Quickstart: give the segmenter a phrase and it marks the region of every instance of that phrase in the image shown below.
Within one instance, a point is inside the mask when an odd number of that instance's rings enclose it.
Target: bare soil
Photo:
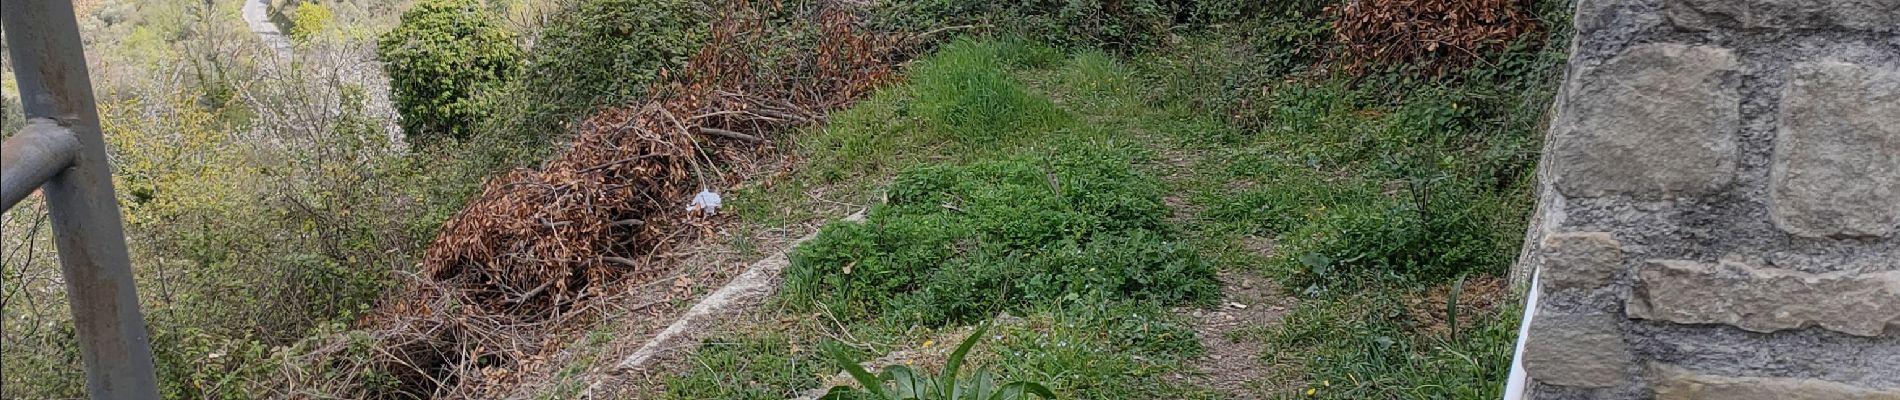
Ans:
[[[1508,301],[1509,289],[1506,279],[1499,277],[1483,277],[1465,280],[1457,298],[1457,326],[1463,329],[1486,320],[1498,314],[1500,306]],[[1413,323],[1416,330],[1426,336],[1442,336],[1452,332],[1448,309],[1452,284],[1444,284],[1405,299],[1408,319]]]
[[[1263,356],[1265,345],[1263,335],[1277,325],[1294,304],[1295,298],[1284,295],[1276,282],[1257,273],[1245,271],[1221,271],[1217,276],[1222,285],[1223,299],[1212,309],[1184,308],[1176,311],[1192,320],[1205,354],[1189,363],[1189,370],[1169,377],[1170,381],[1209,388],[1231,399],[1260,399],[1268,397],[1268,393],[1282,391],[1286,385],[1272,383],[1280,366],[1268,364]],[[1175,182],[1192,182],[1203,156],[1195,152],[1172,149],[1172,146],[1158,146],[1164,149],[1160,159],[1165,179]],[[1163,199],[1171,211],[1170,221],[1176,223],[1194,223],[1203,209],[1182,193],[1177,192]],[[1248,235],[1239,239],[1239,246],[1263,261],[1273,255],[1274,245],[1272,238]],[[1251,187],[1250,181],[1235,184]]]
[[[1223,299],[1215,309],[1184,309],[1178,311],[1192,318],[1205,353],[1200,359],[1192,361],[1188,372],[1169,377],[1177,382],[1212,388],[1232,399],[1262,399],[1272,388],[1264,386],[1276,367],[1267,363],[1262,356],[1264,345],[1262,334],[1279,323],[1292,306],[1293,299],[1282,295],[1277,284],[1270,280],[1249,272],[1223,272],[1218,274],[1223,286]]]

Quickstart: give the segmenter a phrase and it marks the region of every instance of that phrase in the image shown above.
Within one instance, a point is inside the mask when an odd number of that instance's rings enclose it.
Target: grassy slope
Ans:
[[[1176,124],[1178,117],[1141,112],[1133,74],[1111,57],[1095,52],[1072,57],[1039,45],[992,41],[957,43],[913,67],[910,85],[888,89],[850,110],[834,115],[828,127],[808,132],[798,143],[808,164],[795,176],[766,187],[731,195],[733,209],[745,220],[795,222],[811,217],[802,204],[829,201],[859,204],[880,204],[892,175],[929,180],[933,171],[974,166],[976,177],[950,178],[966,184],[1008,192],[1018,187],[984,179],[1011,180],[1003,175],[983,175],[992,169],[1043,168],[1037,161],[1047,158],[1066,185],[1092,184],[1061,161],[1073,158],[1134,160],[1134,180],[1152,179],[1153,152],[1117,126],[1140,124]],[[1066,393],[1087,398],[1206,398],[1212,394],[1171,384],[1162,379],[1199,351],[1191,330],[1158,302],[1134,300],[1130,294],[1057,290],[1013,310],[1023,321],[997,327],[975,355],[979,363],[998,367],[1005,377],[1039,380]],[[915,306],[898,308],[885,317],[852,315],[857,312],[785,302],[766,322],[735,338],[712,341],[693,358],[693,370],[665,382],[669,398],[773,398],[815,386],[838,371],[821,357],[820,349],[843,346],[870,359],[897,350],[917,352],[920,366],[943,356],[925,343],[952,343],[959,339],[956,323],[904,317],[906,312],[939,310],[942,299],[912,297],[897,301]],[[1103,188],[1158,207],[1166,185],[1128,187],[1118,180]],[[974,270],[989,266],[1012,271],[1012,262],[967,255],[954,260]],[[1160,249],[1179,241],[1130,241],[1130,247]],[[973,214],[989,215],[981,198],[959,205]],[[1107,126],[1100,117],[1122,111],[1131,112]],[[1155,235],[1172,238],[1184,233],[1170,225]],[[1082,249],[1079,257],[1100,257],[1111,252]],[[1028,259],[1055,257],[1037,250],[1023,251]],[[1065,249],[1062,239],[1030,245]],[[1052,84],[1072,93],[1051,97]],[[816,290],[787,287],[792,296]],[[1103,257],[1077,265],[1107,265]],[[958,193],[981,197],[980,190]],[[1089,275],[1111,280],[1115,275]]]
[[[1530,39],[1443,80],[1416,80],[1401,74],[1376,75],[1356,81],[1303,74],[1302,41],[1311,39],[1313,21],[1267,21],[1189,39],[1181,46],[1126,62],[1098,53],[1063,54],[1042,47],[1004,41],[959,43],[913,68],[911,85],[889,89],[799,138],[805,168],[788,179],[731,196],[740,217],[772,226],[817,218],[804,203],[879,204],[891,176],[921,165],[953,165],[1018,158],[1072,142],[1111,143],[1127,152],[1139,170],[1161,181],[1161,195],[1182,199],[1167,228],[1221,270],[1258,272],[1274,277],[1303,300],[1281,325],[1246,330],[1268,345],[1263,357],[1288,368],[1268,374],[1274,396],[1336,398],[1495,398],[1506,370],[1518,312],[1495,289],[1455,290],[1469,282],[1495,282],[1511,261],[1531,200],[1529,185],[1544,111],[1563,61],[1562,31]],[[1185,320],[1156,305],[1109,300],[1092,305],[1051,300],[1018,308],[1027,322],[1006,326],[977,352],[1010,377],[1042,381],[1073,398],[1212,398],[1214,392],[1164,379],[1200,353]],[[665,382],[674,398],[767,398],[818,385],[834,372],[815,349],[843,345],[869,357],[954,339],[954,328],[848,316],[789,304],[776,311],[778,322],[704,348],[693,359],[698,366]],[[951,97],[981,97],[955,110],[936,109]],[[1242,244],[1266,237],[1278,245],[1268,252]],[[1550,4],[1539,15],[1562,16],[1562,4]]]

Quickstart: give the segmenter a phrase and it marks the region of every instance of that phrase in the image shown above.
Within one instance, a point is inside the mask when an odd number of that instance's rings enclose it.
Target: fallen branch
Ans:
[[[715,128],[705,127],[699,127],[700,133],[754,143],[764,143],[764,139],[754,136],[733,131]]]
[[[539,294],[552,286],[555,281],[549,280],[538,287],[520,295],[520,296],[506,300],[509,303],[521,303]]]

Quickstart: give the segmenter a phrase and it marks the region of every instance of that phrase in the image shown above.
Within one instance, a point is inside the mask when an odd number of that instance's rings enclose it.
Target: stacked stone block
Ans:
[[[1539,295],[1519,362],[1530,380],[1528,399],[1900,399],[1900,0],[1579,0],[1571,62],[1551,125],[1540,173],[1541,196],[1520,266],[1536,273]]]

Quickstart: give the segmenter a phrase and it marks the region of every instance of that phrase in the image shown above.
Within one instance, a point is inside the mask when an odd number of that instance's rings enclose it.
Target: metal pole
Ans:
[[[42,187],[49,211],[87,377],[87,393],[94,399],[158,399],[154,361],[135,289],[121,218],[113,186],[73,4],[64,0],[0,0],[10,53],[25,113],[30,118],[51,118],[72,131],[80,146],[71,166]]]
[[[0,144],[0,210],[7,210],[30,193],[70,166],[80,146],[71,131],[57,125],[56,121],[49,119],[34,119],[23,129]]]

